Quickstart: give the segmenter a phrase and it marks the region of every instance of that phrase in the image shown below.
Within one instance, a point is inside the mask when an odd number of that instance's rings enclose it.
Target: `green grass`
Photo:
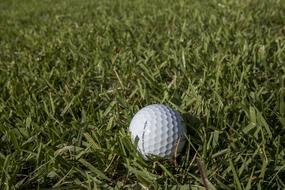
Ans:
[[[250,0],[201,1],[139,0],[127,1],[57,0],[1,0],[0,6],[0,189],[103,189],[142,188],[147,187],[151,189],[204,189],[201,170],[207,174],[209,189],[285,189],[285,21],[285,0],[262,1]],[[161,161],[146,162],[139,156],[131,142],[128,133],[128,126],[132,117],[141,107],[153,103],[162,103],[170,106],[182,113],[187,125],[188,133],[188,141],[183,151],[175,162]]]

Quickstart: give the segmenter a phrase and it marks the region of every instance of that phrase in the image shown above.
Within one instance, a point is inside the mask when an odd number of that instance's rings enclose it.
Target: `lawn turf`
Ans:
[[[147,187],[151,189],[203,189],[205,179],[210,189],[285,189],[285,14],[285,0],[239,0],[214,1],[206,0],[175,1],[165,0],[120,0],[60,0],[0,0],[0,189],[103,189],[142,188]],[[146,162],[139,156],[131,142],[128,133],[128,126],[132,117],[141,107],[153,103],[162,103],[168,105],[182,113],[186,123],[188,132],[186,146],[175,162],[161,161]]]

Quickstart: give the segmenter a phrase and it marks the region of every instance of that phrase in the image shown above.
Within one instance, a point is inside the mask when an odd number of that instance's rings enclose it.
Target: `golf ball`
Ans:
[[[160,104],[152,104],[154,105],[149,105],[143,108],[137,112],[131,121],[129,129],[133,142],[137,144],[137,148],[144,158],[148,160],[148,157],[153,155],[159,157],[168,159],[172,159],[175,155],[179,153],[183,147],[185,142],[185,137],[186,129],[181,116],[174,110],[164,105]]]

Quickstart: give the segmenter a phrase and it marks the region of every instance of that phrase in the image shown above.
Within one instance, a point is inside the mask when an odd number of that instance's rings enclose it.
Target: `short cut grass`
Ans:
[[[285,27],[285,0],[264,1],[260,0],[212,0],[178,0],[174,1],[166,0],[105,0],[40,0],[0,0],[0,189],[41,189],[45,188],[66,189],[132,189],[136,188],[163,189],[212,189],[285,189]],[[183,116],[187,126],[187,143],[180,156],[173,162],[158,160],[146,162],[142,159],[131,142],[128,132],[128,126],[133,115],[142,107],[153,103],[163,103],[179,111]]]

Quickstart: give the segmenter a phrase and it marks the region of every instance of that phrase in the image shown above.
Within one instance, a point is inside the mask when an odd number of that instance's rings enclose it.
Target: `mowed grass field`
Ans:
[[[144,189],[239,189],[285,189],[285,0],[264,1],[260,0],[212,0],[179,0],[175,1],[165,0],[120,0],[97,0],[40,0],[0,0],[0,189]],[[162,103],[175,109],[182,114],[187,126],[187,142],[179,157],[172,161],[159,160],[144,161],[137,152],[130,139],[128,128],[131,118],[140,108],[153,103]]]

